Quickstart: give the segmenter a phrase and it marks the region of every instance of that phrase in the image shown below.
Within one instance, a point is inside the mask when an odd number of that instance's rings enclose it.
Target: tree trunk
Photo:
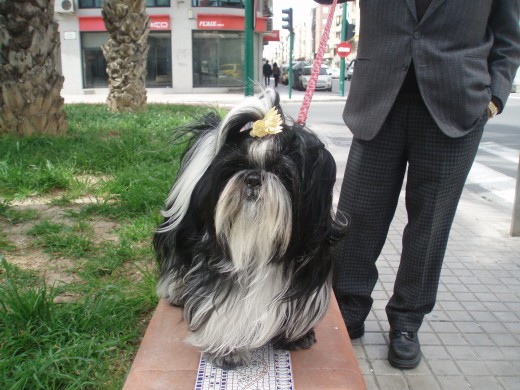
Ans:
[[[109,39],[102,47],[107,64],[107,69],[109,88],[109,95],[107,99],[108,109],[113,112],[131,112],[141,110],[146,107],[146,63],[148,51],[148,38],[150,27],[150,20],[145,10],[145,0],[106,0],[103,4],[102,13],[105,25],[110,35]]]
[[[34,134],[65,134],[67,127],[66,115],[63,109],[64,100],[61,96],[64,78],[58,73],[56,65],[60,42],[58,25],[54,20],[54,0],[0,1],[0,133],[10,133],[26,136]]]

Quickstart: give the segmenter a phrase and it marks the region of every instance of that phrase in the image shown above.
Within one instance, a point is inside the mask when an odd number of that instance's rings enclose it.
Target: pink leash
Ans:
[[[315,91],[316,85],[324,55],[328,38],[330,33],[331,26],[334,13],[338,0],[333,0],[330,9],[326,25],[321,38],[320,44],[313,67],[311,75],[297,120],[298,125],[299,124],[305,125],[312,98]]]

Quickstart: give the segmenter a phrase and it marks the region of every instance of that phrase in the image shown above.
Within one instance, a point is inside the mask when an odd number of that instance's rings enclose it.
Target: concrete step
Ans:
[[[199,370],[200,352],[185,342],[188,331],[182,317],[182,309],[171,306],[161,299],[148,327],[124,386],[123,390],[159,390],[163,389],[174,390],[195,389]],[[317,342],[311,349],[290,352],[293,382],[292,389],[303,390],[364,390],[366,386],[353,351],[350,340],[336,301],[333,296],[325,317],[315,329]]]

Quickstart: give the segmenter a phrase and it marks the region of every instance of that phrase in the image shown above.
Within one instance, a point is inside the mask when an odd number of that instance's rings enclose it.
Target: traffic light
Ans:
[[[347,41],[353,38],[355,34],[355,27],[357,27],[353,24],[349,23],[347,27],[347,34],[346,39]]]
[[[281,28],[286,29],[292,32],[293,30],[293,10],[292,8],[282,9],[282,11],[283,14],[282,21],[287,23],[285,24],[283,24]]]

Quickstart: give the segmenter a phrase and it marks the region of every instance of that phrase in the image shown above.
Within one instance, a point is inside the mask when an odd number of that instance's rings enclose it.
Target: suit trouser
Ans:
[[[385,308],[391,329],[418,331],[425,315],[434,308],[442,264],[451,227],[464,184],[476,154],[487,117],[484,113],[474,129],[462,138],[451,138],[442,133],[421,101],[405,102],[396,102],[378,135],[373,140],[364,141],[354,137],[350,151],[341,189],[338,211],[346,214],[351,225],[346,237],[333,248],[334,264],[334,291],[347,326],[356,327],[363,323],[370,311],[373,301],[371,295],[378,278],[376,263],[385,242],[397,205],[405,174],[407,175],[406,192],[406,206],[408,221],[403,233],[401,258],[395,281],[393,295]]]

